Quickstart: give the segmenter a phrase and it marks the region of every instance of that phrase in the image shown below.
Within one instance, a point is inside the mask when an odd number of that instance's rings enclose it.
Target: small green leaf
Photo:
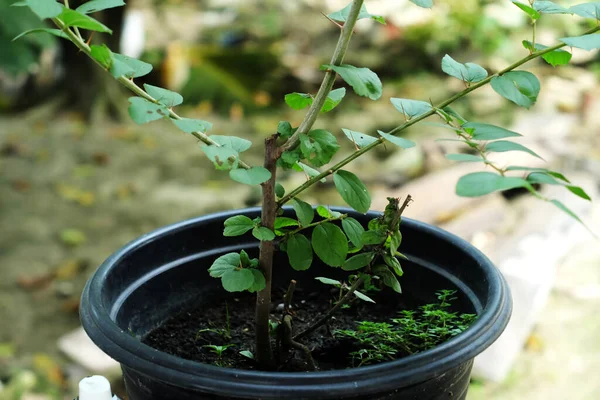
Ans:
[[[302,171],[308,175],[310,178],[315,177],[321,174],[321,172],[303,163],[299,162],[298,162],[294,165],[297,165],[300,171]],[[321,180],[320,178],[320,182],[326,182],[326,178],[322,178]]]
[[[509,137],[518,137],[523,136],[518,133],[499,127],[489,124],[473,122],[468,122],[464,124],[461,127],[467,130],[472,130],[472,136],[474,140],[482,140],[484,141],[501,139]]]
[[[222,277],[225,273],[240,267],[240,254],[236,253],[228,253],[216,259],[211,266],[208,271],[211,277],[217,278]]]
[[[506,190],[519,187],[524,187],[533,192],[534,190],[530,183],[524,179],[513,177],[506,177],[490,172],[474,172],[461,177],[458,181],[456,187],[456,194],[463,197],[476,197],[486,195],[493,192]]]
[[[470,162],[479,162],[486,161],[481,156],[466,154],[446,154],[445,157],[449,160],[453,161]]]
[[[287,105],[292,108],[298,110],[308,107],[312,104],[313,100],[311,94],[293,92],[295,93],[286,94],[284,99]]]
[[[209,137],[221,146],[232,149],[239,153],[241,153],[247,150],[252,146],[252,142],[248,140],[234,136],[229,136],[213,135]]]
[[[32,33],[46,33],[69,40],[71,40],[70,39],[67,34],[66,34],[62,31],[58,29],[42,28],[38,28],[34,29],[30,29],[23,32],[14,38],[13,37],[12,41],[16,41],[22,37]]]
[[[332,215],[329,209],[326,207],[319,205],[316,209],[317,214],[323,218],[328,219],[328,218],[332,218]]]
[[[591,197],[580,187],[572,185],[565,184],[564,182],[559,182],[557,179],[546,172],[533,172],[527,176],[527,181],[534,183],[557,185],[565,186],[569,191],[581,198],[586,200],[591,201]]]
[[[128,109],[130,117],[138,124],[144,124],[153,121],[168,117],[169,113],[168,109],[164,106],[160,104],[155,104],[147,100],[140,97],[130,97],[129,99],[130,105]]]
[[[412,141],[396,136],[388,134],[379,130],[378,129],[378,134],[391,143],[392,143],[404,149],[413,148],[416,144],[416,143]]]
[[[333,90],[329,93],[321,110],[322,114],[328,112],[332,110],[339,105],[346,94],[346,88],[339,88]]]
[[[366,245],[378,245],[384,242],[387,238],[387,234],[385,231],[381,230],[368,230],[363,233],[362,238],[362,242]]]
[[[188,133],[197,132],[205,133],[212,128],[212,123],[205,121],[197,119],[182,118],[178,120],[176,119],[170,119],[178,128],[184,132]]]
[[[254,223],[251,219],[246,216],[242,215],[231,217],[224,221],[224,236],[238,236],[242,235],[250,230],[254,228]]]
[[[337,267],[342,266],[345,262],[348,251],[348,242],[346,237],[342,230],[336,225],[329,223],[323,223],[315,227],[312,234],[312,247],[319,258],[326,264],[330,266]]]
[[[526,147],[520,144],[504,140],[493,141],[489,143],[485,146],[485,150],[489,152],[499,152],[516,151],[520,151],[528,153],[538,158],[544,160],[538,154]]]
[[[366,187],[357,176],[350,172],[342,170],[338,170],[333,177],[335,186],[338,191],[345,202],[357,211],[365,214],[369,209],[371,204],[371,198]]]
[[[314,217],[314,211],[311,205],[299,199],[295,198],[292,201],[292,206],[295,211],[301,226],[307,226],[313,221]]]
[[[356,290],[353,292],[355,296],[361,300],[368,302],[375,303],[375,301],[361,292]]]
[[[373,268],[373,273],[381,278],[384,284],[392,289],[398,293],[402,293],[401,287],[395,275],[391,272],[387,266],[383,265],[379,265]]]
[[[286,233],[280,230],[282,229],[282,228],[299,226],[299,222],[296,220],[291,218],[285,217],[276,217],[274,225],[275,233],[280,236],[284,235]]]
[[[229,170],[233,168],[237,167],[239,154],[234,150],[230,148],[219,146],[209,145],[204,145],[200,148],[212,162],[217,170]]]
[[[399,262],[396,258],[387,254],[383,254],[383,258],[385,262],[394,272],[397,276],[401,276],[403,275],[403,271]]]
[[[152,71],[152,65],[148,63],[117,53],[112,53],[113,61],[110,68],[110,72],[113,77],[117,78],[124,76],[131,79],[144,76]]]
[[[586,18],[592,18],[600,20],[600,2],[589,2],[591,3],[586,3],[575,5],[570,7],[569,11],[579,16]]]
[[[542,14],[573,14],[569,10],[556,4],[552,1],[543,1],[535,0],[533,6],[533,8],[537,11]]]
[[[264,276],[262,272],[256,269],[251,269],[252,275],[253,273],[254,280],[252,284],[247,290],[251,292],[257,292],[263,290],[266,286],[266,281]]]
[[[578,48],[583,49],[588,51],[593,50],[600,48],[600,34],[589,34],[576,37],[570,37],[560,38],[559,40],[569,46]]]
[[[144,87],[147,93],[159,102],[167,107],[173,107],[178,105],[183,102],[183,98],[180,94],[160,87],[154,86],[148,84],[144,84]]]
[[[332,285],[338,287],[342,286],[341,285],[341,282],[337,280],[332,279],[323,277],[316,277],[315,279],[325,284]]]
[[[275,185],[275,193],[277,197],[278,198],[282,198],[285,194],[285,188],[278,182],[276,182]]]
[[[537,172],[541,172],[550,175],[567,183],[571,183],[570,182],[563,174],[553,171],[548,170],[543,168],[536,168],[517,166],[510,166],[505,169],[508,171],[520,171]]]
[[[304,157],[310,161],[314,166],[319,167],[324,165],[330,162],[332,157],[340,148],[334,135],[323,129],[316,129],[309,132],[308,135],[300,135],[300,147]]]
[[[15,6],[22,7],[24,6],[29,7],[40,19],[54,18],[61,14],[63,10],[63,5],[53,0],[24,0],[11,4],[11,6]]]
[[[245,250],[241,250],[240,253],[240,260],[241,264],[243,267],[247,267],[250,266],[251,262],[249,257],[246,251]]]
[[[488,75],[487,71],[482,67],[473,63],[469,63],[463,64],[456,61],[450,56],[447,53],[442,60],[442,70],[449,75],[469,83],[483,81]]]
[[[554,204],[557,207],[571,217],[580,223],[585,226],[583,222],[573,211],[566,207],[563,203],[558,200],[552,199],[554,200],[550,200],[550,203]]]
[[[390,255],[395,256],[400,245],[402,240],[402,235],[399,231],[395,231],[391,236],[390,234]]]
[[[88,30],[96,31],[106,33],[112,33],[112,30],[107,27],[103,24],[95,19],[90,17],[75,10],[64,8],[63,7],[62,11],[56,18],[60,20],[68,27],[76,27]]]
[[[347,259],[342,267],[343,270],[348,271],[352,271],[360,269],[370,264],[376,254],[373,252],[366,252],[364,253],[358,254],[354,256]]]
[[[362,236],[364,232],[363,226],[354,218],[349,217],[342,220],[342,227],[345,233],[352,244],[357,248],[362,248],[363,246]]]
[[[350,12],[352,4],[349,4],[341,10],[330,14],[327,16],[331,19],[342,23],[346,22]],[[382,24],[385,24],[385,20],[382,16],[374,15],[370,14],[367,10],[364,4],[361,7],[357,20],[369,18],[374,20]]]
[[[123,6],[125,5],[124,1],[120,0],[93,0],[87,2],[76,8],[76,11],[85,14],[91,13],[111,8]]]
[[[251,185],[259,185],[267,181],[271,178],[271,174],[266,168],[262,167],[252,167],[248,169],[237,168],[239,169],[232,169],[229,174],[231,179],[240,183]]]
[[[243,350],[245,351],[240,351],[239,354],[247,358],[254,360],[254,356],[252,352],[247,350]]]
[[[262,226],[254,227],[252,231],[253,236],[257,239],[261,241],[270,241],[274,239],[275,238],[275,234],[273,231],[266,227]]]
[[[572,57],[572,54],[562,49],[558,49],[542,55],[543,59],[552,66],[565,65],[569,63]],[[530,41],[525,40],[521,42],[525,48],[531,52],[543,50],[549,48],[536,42],[534,50],[533,45]]]
[[[407,99],[399,98],[391,98],[390,100],[392,104],[396,109],[402,113],[409,119],[411,119],[420,115],[428,112],[432,110],[432,106],[428,103],[423,101]]]
[[[540,83],[537,77],[531,73],[526,71],[512,71],[506,73],[501,76],[494,77],[491,81],[491,86],[498,94],[520,106],[527,108],[529,108],[536,102],[540,89]]]
[[[107,70],[111,68],[113,61],[113,55],[109,48],[104,44],[100,46],[96,45],[91,45],[90,49],[90,53],[92,57],[102,65]]]
[[[221,281],[224,289],[230,292],[238,292],[246,290],[252,287],[254,283],[255,279],[254,275],[252,270],[246,269],[234,269],[224,273],[221,277]]]
[[[378,76],[374,72],[367,68],[358,68],[354,66],[345,64],[339,66],[329,65],[323,65],[321,69],[331,69],[340,75],[344,81],[350,85],[358,95],[367,97],[373,100],[376,100],[380,98],[382,94],[382,84]]]
[[[290,123],[286,121],[280,121],[278,124],[277,132],[280,134],[282,139],[284,139],[288,138],[293,135],[295,131],[292,127]]]
[[[310,269],[313,259],[313,252],[310,241],[302,234],[298,233],[289,237],[287,244],[287,249],[288,259],[292,268],[299,271]]]
[[[531,19],[535,21],[541,17],[540,13],[533,8],[529,6],[519,2],[515,0],[512,0],[512,3],[526,13]]]
[[[342,130],[348,139],[354,143],[358,148],[364,147],[378,140],[375,137],[358,132],[342,128]]]
[[[425,8],[432,8],[433,6],[433,0],[410,0],[412,3],[420,7]]]

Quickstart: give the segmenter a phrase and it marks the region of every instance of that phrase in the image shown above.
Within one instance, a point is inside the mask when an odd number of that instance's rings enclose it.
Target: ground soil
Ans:
[[[159,350],[182,358],[210,364],[245,369],[257,369],[254,361],[238,353],[244,350],[251,350],[254,346],[254,296],[250,294],[243,294],[233,298],[225,303],[205,304],[198,308],[180,313],[152,332],[144,339],[145,343]],[[339,310],[327,325],[320,328],[302,341],[311,351],[313,357],[320,370],[343,369],[354,366],[350,353],[360,348],[360,344],[349,339],[333,336],[335,329],[356,329],[356,322],[365,320],[374,321],[390,321],[402,308],[395,302],[393,307],[377,306],[358,301],[354,301],[350,308]],[[319,292],[296,292],[292,304],[294,333],[301,332],[332,307],[336,291],[323,290]],[[302,351],[292,351],[287,354],[281,354],[279,370],[287,372],[310,370]],[[234,345],[225,351],[221,359],[206,345]],[[283,313],[275,308],[271,316],[273,321],[281,319]],[[283,290],[279,290],[273,298],[283,298]],[[226,335],[229,320],[230,338]],[[399,353],[399,357],[407,355]]]

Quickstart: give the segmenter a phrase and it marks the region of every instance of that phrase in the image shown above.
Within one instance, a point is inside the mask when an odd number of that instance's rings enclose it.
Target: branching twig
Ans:
[[[315,371],[318,369],[316,364],[312,356],[310,349],[305,345],[296,341],[292,336],[293,335],[292,324],[292,316],[288,314],[284,316],[282,324],[284,331],[284,338],[286,345],[296,349],[301,350],[304,354],[306,358],[308,364],[311,370]]]

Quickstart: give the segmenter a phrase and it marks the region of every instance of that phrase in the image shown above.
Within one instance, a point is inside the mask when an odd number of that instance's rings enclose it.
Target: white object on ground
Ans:
[[[119,364],[99,349],[89,338],[81,327],[63,336],[58,340],[58,345],[59,349],[74,361],[81,366],[93,373],[100,374],[105,374],[119,369]]]
[[[111,386],[109,382],[105,377],[99,375],[95,375],[82,379],[79,383],[79,400],[112,400],[117,398],[113,396],[111,390]]]

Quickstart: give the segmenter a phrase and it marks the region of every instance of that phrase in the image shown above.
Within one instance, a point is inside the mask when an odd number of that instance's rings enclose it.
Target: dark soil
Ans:
[[[182,358],[209,364],[244,369],[257,369],[257,365],[250,359],[239,354],[242,350],[254,351],[254,308],[255,296],[244,292],[224,303],[204,304],[200,307],[179,314],[148,335],[143,342],[159,350]],[[343,369],[352,367],[352,360],[349,354],[359,349],[358,344],[346,338],[332,336],[335,329],[356,329],[356,321],[388,321],[404,308],[397,296],[381,296],[368,294],[379,303],[374,304],[357,301],[352,302],[350,308],[338,310],[327,326],[322,326],[309,336],[302,339],[303,344],[307,345],[320,370]],[[295,335],[302,331],[331,308],[337,292],[324,287],[320,292],[307,292],[297,289],[293,298],[293,326]],[[299,351],[293,351],[283,357],[279,370],[288,372],[309,370],[304,354]],[[206,345],[234,345],[224,351],[221,359]],[[278,311],[276,301],[272,315],[272,321],[280,321],[283,312]],[[279,289],[272,294],[274,300],[283,298],[285,290]],[[381,306],[389,303],[389,307]]]

